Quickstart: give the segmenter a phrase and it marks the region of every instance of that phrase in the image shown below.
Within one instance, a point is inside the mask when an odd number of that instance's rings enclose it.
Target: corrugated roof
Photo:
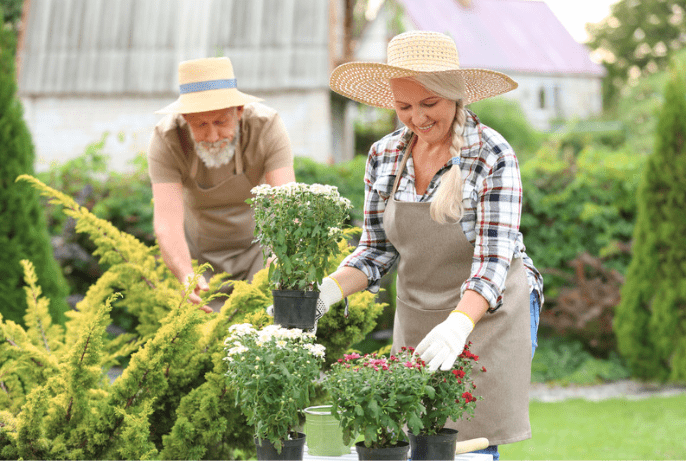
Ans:
[[[591,60],[587,48],[576,41],[544,2],[529,0],[471,0],[471,6],[465,7],[456,0],[398,0],[405,9],[406,14],[419,30],[429,30],[446,33],[453,37],[457,45],[461,67],[484,68],[503,71],[549,74],[568,74],[605,75],[605,68]]]
[[[177,64],[182,60],[215,56],[228,56],[232,61],[240,89],[248,91],[317,88],[328,88],[329,61],[328,52],[328,2],[319,0],[31,0],[21,56],[19,87],[22,95],[41,94],[178,94]]]

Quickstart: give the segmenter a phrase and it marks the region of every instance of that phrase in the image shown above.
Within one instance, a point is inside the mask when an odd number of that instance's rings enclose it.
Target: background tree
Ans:
[[[22,324],[27,305],[23,285],[23,271],[20,261],[27,258],[35,265],[39,283],[43,288],[45,295],[51,299],[50,311],[54,320],[60,323],[64,322],[64,312],[69,308],[66,302],[67,284],[54,257],[47,230],[44,210],[38,195],[33,189],[25,184],[16,184],[15,179],[22,174],[32,174],[35,155],[30,133],[23,118],[23,111],[20,100],[16,97],[17,87],[15,79],[14,54],[16,40],[13,30],[3,27],[0,31],[0,147],[0,225],[0,314],[6,318]]]
[[[611,14],[600,23],[586,25],[590,38],[587,44],[601,59],[602,64],[607,68],[608,74],[603,83],[603,96],[606,109],[614,107],[620,92],[630,84],[635,83],[638,79],[665,69],[673,52],[686,46],[686,0],[621,0],[611,7]]]
[[[674,59],[672,63],[664,95],[664,102],[657,126],[654,151],[648,159],[638,191],[636,221],[633,238],[632,258],[622,290],[621,301],[616,310],[615,329],[620,351],[628,361],[635,375],[647,379],[686,381],[686,264],[686,247],[683,243],[683,237],[686,233],[686,136],[686,61]]]

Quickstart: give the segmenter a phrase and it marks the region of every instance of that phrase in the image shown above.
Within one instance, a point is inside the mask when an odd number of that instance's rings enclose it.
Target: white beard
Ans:
[[[201,142],[195,142],[195,150],[198,156],[208,168],[217,168],[229,163],[234,156],[239,139],[239,133],[237,129],[232,141],[227,138],[221,139],[212,143],[203,141]]]

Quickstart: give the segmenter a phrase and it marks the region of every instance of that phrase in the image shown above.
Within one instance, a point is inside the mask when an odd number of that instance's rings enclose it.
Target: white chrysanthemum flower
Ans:
[[[236,336],[240,337],[248,334],[256,332],[252,325],[253,324],[246,323],[242,324],[236,324],[229,327],[229,332]]]
[[[228,356],[239,355],[250,350],[246,347],[241,345],[230,348],[228,352]]]

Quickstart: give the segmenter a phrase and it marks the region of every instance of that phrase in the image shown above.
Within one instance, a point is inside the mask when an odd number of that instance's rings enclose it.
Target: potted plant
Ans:
[[[265,264],[269,266],[270,285],[274,299],[274,323],[284,326],[305,329],[313,329],[315,325],[316,304],[319,295],[317,287],[325,276],[328,258],[339,254],[338,242],[343,235],[342,227],[348,218],[352,205],[348,199],[341,197],[336,187],[318,184],[289,183],[282,186],[259,185],[250,190],[255,196],[248,201],[254,211],[256,224],[255,232],[256,240],[262,245]]]
[[[324,358],[324,347],[314,342],[314,335],[298,329],[286,329],[274,324],[257,331],[251,324],[237,324],[229,328],[229,335],[224,342],[227,353],[228,370],[226,374],[228,382],[235,392],[237,405],[245,415],[249,424],[255,427],[255,441],[258,459],[302,459],[305,435],[297,431],[301,410],[308,406],[314,391],[314,382],[320,375],[320,368]]]
[[[468,342],[450,370],[443,371],[439,370],[431,374],[427,384],[432,389],[423,395],[421,402],[424,408],[420,416],[423,428],[419,431],[411,430],[409,435],[411,450],[411,460],[453,460],[455,455],[458,430],[445,428],[448,419],[456,421],[464,417],[471,418],[474,414],[477,400],[483,399],[472,394],[476,387],[471,378],[472,370],[479,358],[468,350],[472,342]],[[486,372],[485,366],[479,371]]]
[[[418,433],[422,430],[421,414],[424,408],[421,402],[422,397],[429,389],[427,383],[430,375],[420,358],[412,354],[412,350],[404,349],[397,355],[393,355],[388,358],[374,354],[361,355],[356,353],[346,355],[333,364],[327,372],[323,385],[332,399],[332,412],[340,421],[344,437],[344,443],[348,443],[357,434],[363,435],[364,441],[355,443],[358,459],[407,459],[409,443],[403,429],[405,425],[413,432]]]

